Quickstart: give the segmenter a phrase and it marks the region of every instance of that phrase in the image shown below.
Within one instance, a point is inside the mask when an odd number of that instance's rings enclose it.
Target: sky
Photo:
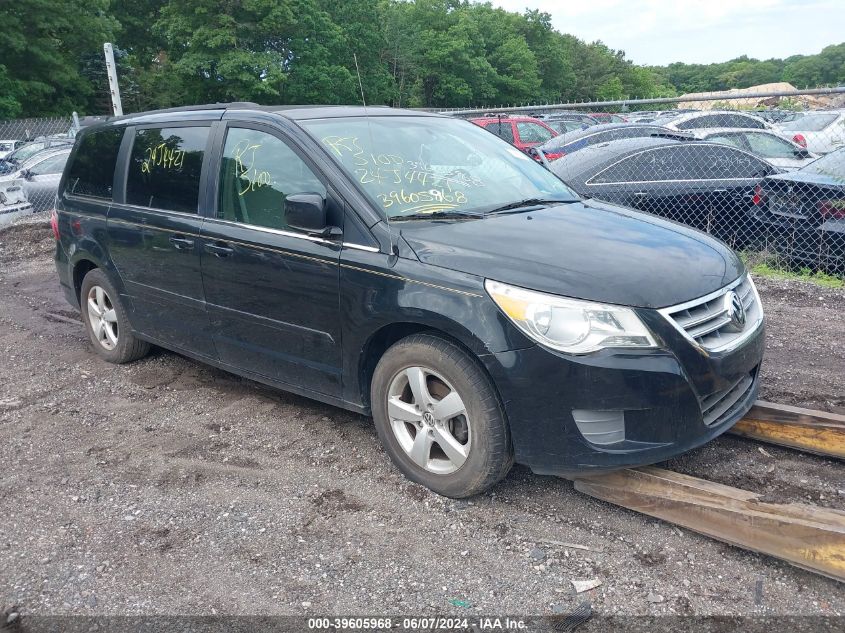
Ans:
[[[493,5],[521,13],[526,7],[550,13],[554,28],[589,42],[600,40],[611,48],[625,51],[627,58],[637,64],[663,65],[676,61],[691,63],[709,63],[722,62],[744,55],[760,59],[783,58],[797,54],[815,54],[828,45],[845,42],[845,0],[492,0]]]

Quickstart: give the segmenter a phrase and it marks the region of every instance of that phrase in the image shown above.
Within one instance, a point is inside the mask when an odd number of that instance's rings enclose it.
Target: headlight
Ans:
[[[490,296],[515,325],[535,341],[553,349],[572,354],[585,354],[605,348],[654,348],[656,344],[651,334],[632,309],[561,297],[528,290],[486,279],[485,288]]]

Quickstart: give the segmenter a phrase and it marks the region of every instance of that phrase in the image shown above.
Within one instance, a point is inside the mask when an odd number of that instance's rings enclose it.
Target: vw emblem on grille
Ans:
[[[732,330],[736,332],[740,332],[744,329],[746,322],[746,311],[741,299],[737,293],[730,291],[725,295],[724,302],[724,309],[727,315],[730,320],[728,326]]]

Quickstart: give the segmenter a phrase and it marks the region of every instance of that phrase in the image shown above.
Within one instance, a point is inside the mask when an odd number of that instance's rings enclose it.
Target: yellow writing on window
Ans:
[[[184,163],[185,151],[168,147],[165,143],[161,143],[155,146],[146,148],[145,153],[146,156],[141,165],[141,169],[142,173],[151,173],[153,167],[157,167],[165,169],[181,169]]]
[[[243,189],[239,190],[238,195],[242,196],[261,187],[272,184],[272,179],[270,173],[265,170],[259,170],[255,165],[257,159],[256,155],[257,151],[261,148],[261,144],[251,143],[248,139],[240,142],[235,146],[234,151],[235,166],[237,178],[243,182]]]

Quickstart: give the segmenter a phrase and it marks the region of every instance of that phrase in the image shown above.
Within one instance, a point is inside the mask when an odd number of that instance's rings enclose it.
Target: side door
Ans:
[[[221,361],[232,366],[299,389],[334,396],[341,395],[341,323],[339,305],[339,257],[342,241],[312,236],[288,226],[284,211],[286,198],[292,194],[319,193],[326,200],[328,225],[343,227],[343,205],[314,164],[289,137],[272,126],[232,121],[219,134],[215,163],[214,210],[203,225],[202,273],[214,341]]]
[[[35,211],[41,211],[51,207],[54,202],[60,179],[69,155],[69,151],[47,157],[31,166],[24,181],[23,187],[26,194]]]
[[[130,127],[124,137],[117,170],[116,193],[107,221],[110,255],[121,276],[133,307],[131,321],[138,331],[166,345],[208,358],[216,356],[209,329],[200,266],[202,216],[199,211],[207,204],[204,183],[211,139],[211,122],[180,122]]]

